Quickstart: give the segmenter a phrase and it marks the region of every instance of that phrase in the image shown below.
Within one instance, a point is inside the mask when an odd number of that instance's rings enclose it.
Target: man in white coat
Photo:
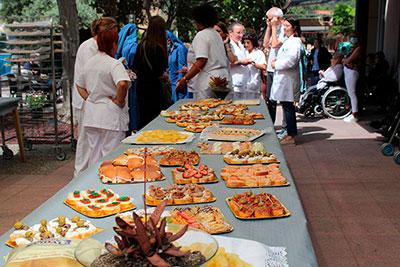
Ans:
[[[229,30],[230,44],[232,48],[233,54],[237,57],[237,61],[233,63],[230,63],[230,71],[232,79],[232,83],[234,94],[234,99],[244,99],[246,90],[247,81],[250,75],[249,70],[246,65],[250,64],[251,60],[246,57],[246,50],[242,43],[242,40],[244,32],[244,26],[238,22],[234,22],[229,26]]]
[[[267,67],[267,91],[265,96],[268,104],[268,100],[270,96],[273,79],[275,70],[272,66],[272,62],[276,57],[279,50],[286,38],[285,37],[282,25],[283,13],[281,9],[276,7],[272,7],[267,11],[266,16],[266,21],[267,27],[263,42],[263,46],[268,54]],[[277,24],[274,31],[272,31],[271,21],[273,18],[277,18],[276,22]]]
[[[280,141],[281,144],[295,144],[295,140],[294,138],[297,134],[296,116],[294,102],[294,92],[300,85],[299,68],[299,64],[301,49],[301,41],[299,37],[300,31],[300,26],[297,20],[291,19],[283,21],[285,36],[288,37],[279,50],[276,60],[272,60],[272,65],[275,70],[274,78],[271,90],[270,100],[272,108],[270,110],[271,120],[275,123],[276,107],[278,100],[282,105],[287,125],[287,136],[283,137]],[[278,24],[278,19],[274,18],[271,22],[273,32]]]

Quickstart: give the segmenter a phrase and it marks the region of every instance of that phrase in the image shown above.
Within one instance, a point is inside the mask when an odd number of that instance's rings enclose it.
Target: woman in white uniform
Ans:
[[[225,78],[228,82],[230,84],[230,76],[228,68],[228,60],[225,53],[224,44],[220,36],[212,27],[218,22],[217,14],[214,8],[208,5],[203,5],[194,8],[192,14],[193,18],[195,22],[195,26],[198,31],[188,51],[188,63],[191,67],[184,77],[179,80],[177,84],[176,91],[180,91],[186,83],[187,84],[191,79],[189,90],[192,90],[195,99],[217,98],[225,98],[229,91],[230,86],[224,89],[220,88],[221,91],[215,91],[209,86],[210,78],[215,77]]]
[[[281,144],[295,144],[294,136],[297,135],[297,130],[295,109],[294,102],[294,91],[298,89],[300,85],[299,74],[299,65],[301,49],[301,41],[299,37],[300,33],[300,26],[297,20],[291,19],[283,21],[284,30],[285,34],[288,38],[284,42],[278,52],[276,60],[272,60],[272,66],[275,70],[270,99],[273,104],[274,108],[270,110],[272,122],[275,122],[276,110],[276,106],[278,101],[280,102],[283,108],[287,126],[287,136],[283,137],[280,141]],[[273,18],[271,22],[272,27],[276,27],[278,23],[278,18]]]
[[[91,31],[93,37],[83,42],[79,47],[76,56],[75,64],[74,69],[74,87],[72,91],[72,102],[74,118],[75,123],[78,127],[78,134],[77,138],[78,142],[85,147],[87,143],[80,134],[81,134],[82,123],[83,115],[83,106],[84,100],[80,95],[76,86],[76,81],[79,76],[83,71],[84,66],[86,62],[98,52],[98,48],[96,40],[98,33],[103,30],[112,28],[116,31],[118,31],[117,25],[115,19],[108,17],[103,17],[93,21],[91,27]],[[82,163],[87,162],[89,155],[85,149],[80,148],[81,153],[77,153],[75,159],[75,167],[74,176],[75,176],[84,169],[88,166]]]
[[[128,129],[128,109],[126,103],[126,96],[130,83],[130,79],[122,63],[113,58],[118,48],[118,32],[112,29],[105,29],[97,35],[98,52],[86,62],[82,72],[78,77],[76,81],[77,88],[80,95],[84,100],[84,111],[82,125],[82,139],[78,140],[78,145],[77,154],[84,152],[81,150],[87,150],[89,156],[85,162],[81,162],[82,165],[89,167],[117,147],[125,136],[125,134]],[[82,140],[88,142],[83,145],[81,144]]]
[[[245,47],[247,51],[246,54],[246,58],[252,62],[248,66],[250,75],[246,86],[245,97],[247,99],[260,99],[261,86],[262,80],[261,82],[262,71],[266,70],[266,66],[267,66],[265,54],[260,50],[258,48],[258,44],[256,36],[253,34],[245,34],[243,38],[243,42]]]

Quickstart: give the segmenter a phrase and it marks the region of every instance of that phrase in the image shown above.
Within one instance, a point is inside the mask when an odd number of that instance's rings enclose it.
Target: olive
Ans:
[[[25,237],[27,238],[31,238],[35,235],[34,234],[32,231],[27,231],[25,234]]]
[[[64,226],[66,222],[66,220],[65,216],[59,216],[58,219],[59,226]]]
[[[61,235],[63,231],[63,230],[61,227],[57,227],[56,229],[56,233],[57,233]]]
[[[247,202],[247,200],[243,198],[244,199],[240,199],[239,203],[242,204],[246,204]]]
[[[41,227],[40,225],[39,232],[42,233],[43,233],[47,231],[47,227],[42,225]]]
[[[47,231],[42,233],[42,237],[45,239],[48,239],[52,237],[53,236],[51,232]]]
[[[239,153],[239,149],[236,149],[232,151],[231,154],[234,155]]]
[[[71,220],[73,223],[77,223],[80,219],[80,216],[78,215],[76,215],[72,217]]]
[[[77,226],[80,227],[84,227],[84,222],[86,221],[82,220],[78,220],[80,221],[76,222]]]
[[[255,156],[255,152],[253,151],[252,150],[249,154],[249,157],[254,157]]]
[[[43,218],[40,222],[41,225],[43,226],[47,226],[47,221],[44,219]]]
[[[14,228],[17,230],[19,230],[23,228],[24,226],[22,222],[20,221],[16,221],[14,225]]]

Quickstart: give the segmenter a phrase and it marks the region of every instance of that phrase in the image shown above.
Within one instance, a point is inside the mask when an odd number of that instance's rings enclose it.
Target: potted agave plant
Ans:
[[[117,235],[114,238],[116,245],[106,242],[105,247],[108,252],[99,256],[91,265],[93,267],[115,267],[119,266],[134,267],[143,267],[152,266],[161,267],[178,266],[193,267],[198,266],[205,262],[206,258],[198,251],[183,251],[173,243],[185,234],[189,226],[186,225],[174,234],[166,230],[167,221],[165,217],[161,219],[161,216],[167,204],[164,200],[153,212],[148,219],[145,204],[145,215],[144,222],[134,211],[132,214],[133,218],[133,222],[129,223],[117,216],[115,220],[117,225],[113,229]],[[146,168],[147,164],[146,160],[147,148],[144,152],[144,175],[144,189],[146,193]]]

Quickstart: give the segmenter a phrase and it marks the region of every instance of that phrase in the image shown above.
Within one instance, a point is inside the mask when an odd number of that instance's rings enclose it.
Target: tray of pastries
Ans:
[[[210,122],[200,122],[198,123],[191,123],[187,124],[187,126],[183,129],[186,131],[196,133],[200,133],[206,128],[212,126],[217,126],[217,124]]]
[[[289,185],[289,181],[283,176],[281,172],[278,164],[263,165],[259,164],[249,165],[237,166],[229,165],[224,167],[221,171],[221,177],[225,182],[226,186],[230,188],[236,188],[259,187],[270,187],[285,186]]]
[[[181,207],[172,209],[169,214],[172,224],[187,224],[191,227],[199,229],[206,232],[210,234],[216,234],[227,233],[233,231],[233,227],[227,222],[222,212],[219,208],[212,206],[207,205],[205,206]]]
[[[176,184],[187,184],[194,183],[198,184],[205,183],[213,183],[218,182],[218,180],[215,174],[214,170],[206,165],[201,164],[198,168],[190,164],[186,164],[182,167],[179,167],[173,170],[172,171],[173,179]]]
[[[241,114],[248,109],[248,106],[243,104],[236,104],[238,105],[232,104],[228,104],[230,105],[224,105],[219,107],[214,111],[218,114],[228,115],[232,115]]]
[[[253,141],[258,138],[265,134],[265,130],[252,129],[248,128],[236,128],[216,127],[207,127],[202,133],[200,138],[203,139],[221,141]]]
[[[240,219],[266,219],[275,218],[286,217],[290,216],[290,212],[274,195],[264,192],[257,194],[250,192],[239,193],[233,196],[226,199],[226,201],[234,216]]]
[[[7,245],[14,248],[20,246],[30,245],[33,242],[53,238],[80,239],[84,239],[104,230],[95,226],[88,220],[83,219],[78,215],[77,215],[70,218],[63,216],[59,216],[51,220],[42,219],[40,222],[31,226],[26,225],[20,221],[17,221],[14,225],[14,231],[11,233],[9,238],[6,242]]]
[[[154,157],[163,155],[173,150],[175,150],[175,148],[170,146],[154,146],[152,147],[146,147],[147,149],[147,155],[153,156]],[[128,156],[131,154],[143,155],[144,153],[145,147],[133,147],[133,146],[124,151],[124,154]]]
[[[112,191],[111,189],[105,189],[105,188],[101,190],[87,190],[70,192],[64,202],[68,206],[78,212],[88,217],[99,218],[105,217],[122,212],[130,210],[137,208],[132,202],[131,198],[127,196],[120,196]]]
[[[255,120],[251,117],[239,116],[233,115],[235,116],[225,117],[220,123],[220,124],[235,125],[251,125],[255,124]]]
[[[200,157],[198,153],[194,151],[176,150],[175,150],[163,155],[160,159],[160,165],[163,166],[183,166],[183,165],[188,163],[189,164],[196,165],[200,162]]]
[[[200,142],[196,144],[200,149],[200,153],[202,154],[217,155],[225,155],[225,154],[237,149],[242,150],[246,150],[251,148],[253,143],[249,142]]]
[[[237,165],[250,164],[260,164],[279,163],[277,157],[273,154],[265,150],[264,145],[259,142],[254,142],[250,148],[242,149],[241,148],[235,149],[229,152],[224,155],[224,161],[229,164]]]
[[[144,182],[145,178],[149,182],[164,180],[166,178],[162,173],[159,165],[156,159],[152,156],[146,156],[146,169],[145,164],[144,155],[134,154],[123,154],[112,160],[107,160],[102,163],[99,169],[99,175],[102,182],[105,183],[117,184],[130,183]]]
[[[156,206],[160,204],[163,200],[167,200],[167,205],[179,205],[190,204],[205,203],[214,202],[216,199],[212,192],[208,189],[201,185],[197,184],[193,184],[179,185],[174,184],[166,187],[167,188],[162,188],[158,186],[152,185],[148,188],[145,196],[146,204],[152,206]]]

